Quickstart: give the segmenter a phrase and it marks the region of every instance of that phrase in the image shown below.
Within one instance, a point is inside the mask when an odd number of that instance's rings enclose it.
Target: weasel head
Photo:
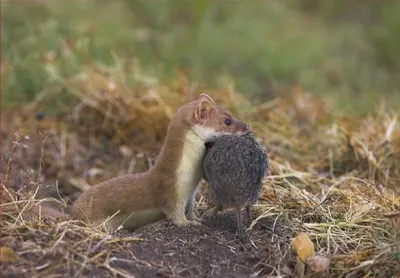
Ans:
[[[191,119],[192,126],[192,130],[203,139],[204,142],[212,142],[221,136],[231,134],[240,135],[248,133],[250,130],[247,124],[233,117],[231,113],[215,104],[211,97],[205,94],[201,94],[198,100],[194,101],[193,107],[194,107]]]

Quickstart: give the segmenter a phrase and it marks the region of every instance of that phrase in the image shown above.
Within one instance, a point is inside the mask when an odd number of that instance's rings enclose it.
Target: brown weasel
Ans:
[[[194,201],[196,189],[203,176],[202,163],[206,148],[205,143],[214,141],[222,135],[231,134],[242,134],[248,132],[249,128],[247,124],[234,118],[231,114],[222,108],[215,105],[214,101],[207,94],[201,94],[199,98],[180,107],[169,124],[166,137],[163,146],[154,166],[146,172],[116,177],[96,185],[81,194],[72,207],[71,215],[73,219],[77,219],[96,224],[104,223],[106,228],[111,232],[121,226],[126,229],[133,229],[160,220],[165,217],[178,226],[185,226],[191,224],[200,224],[194,214]],[[184,212],[187,208],[187,218]]]

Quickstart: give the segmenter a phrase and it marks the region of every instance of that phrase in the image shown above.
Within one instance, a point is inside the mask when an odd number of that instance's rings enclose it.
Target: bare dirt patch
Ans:
[[[49,228],[43,223],[44,230],[31,231],[27,230],[13,233],[17,236],[2,236],[2,244],[10,247],[23,258],[34,263],[34,267],[24,262],[18,262],[10,264],[1,264],[2,277],[45,277],[58,274],[63,277],[67,275],[83,277],[109,277],[110,271],[126,277],[260,277],[266,274],[286,271],[290,272],[295,262],[295,255],[289,251],[290,239],[287,233],[287,229],[282,224],[271,219],[262,220],[246,233],[246,240],[242,243],[236,234],[236,219],[233,211],[224,211],[214,219],[204,216],[202,226],[192,226],[185,228],[178,227],[164,220],[142,228],[133,233],[125,231],[121,231],[111,236],[103,236],[107,241],[97,239],[86,245],[87,249],[82,254],[77,246],[85,242],[81,235],[77,235],[77,231],[84,232],[72,223],[64,222],[71,227],[65,229],[63,237],[55,239],[57,227],[64,224],[58,223]],[[56,246],[50,249],[41,249],[41,246]]]

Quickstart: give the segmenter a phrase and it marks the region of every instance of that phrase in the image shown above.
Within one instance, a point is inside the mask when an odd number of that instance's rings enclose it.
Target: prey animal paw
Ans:
[[[190,221],[200,222],[199,223],[201,222],[201,218],[199,218],[193,214],[194,215],[188,215],[187,219]]]
[[[200,220],[201,219],[195,218],[197,220],[189,220],[190,224],[191,225],[195,226],[199,226],[203,225]]]

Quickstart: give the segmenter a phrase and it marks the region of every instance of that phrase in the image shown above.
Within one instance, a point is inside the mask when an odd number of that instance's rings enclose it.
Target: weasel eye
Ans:
[[[231,120],[230,119],[226,119],[224,122],[225,124],[229,126],[231,124]]]

